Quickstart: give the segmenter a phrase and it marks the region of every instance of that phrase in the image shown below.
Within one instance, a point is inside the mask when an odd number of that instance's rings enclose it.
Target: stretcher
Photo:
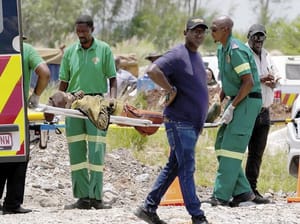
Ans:
[[[72,117],[84,119],[88,119],[88,117],[78,110],[72,109],[68,109],[56,107],[51,106],[43,104],[39,104],[34,110],[37,112],[41,112],[52,113],[58,115],[60,115]],[[153,125],[152,121],[144,119],[129,118],[127,117],[119,116],[115,116],[111,115],[110,118],[110,123],[121,124],[121,125],[140,126],[147,127]]]
[[[78,110],[72,109],[68,109],[56,107],[51,106],[43,104],[39,104],[34,110],[37,112],[41,112],[52,113],[58,115],[60,115],[72,117],[84,119],[88,119],[88,117]],[[111,115],[110,118],[110,123],[124,125],[132,126],[151,127],[160,127],[164,124],[153,124],[152,121],[146,119],[142,119],[132,118],[120,116],[115,116]],[[206,123],[204,124],[204,128],[213,128],[217,127],[221,125],[221,122],[217,122],[213,123]]]

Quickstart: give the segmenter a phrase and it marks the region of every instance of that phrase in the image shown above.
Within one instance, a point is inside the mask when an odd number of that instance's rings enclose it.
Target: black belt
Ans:
[[[96,96],[98,95],[103,96],[103,94],[101,93],[86,93],[83,95]]]
[[[261,99],[262,97],[261,93],[256,92],[252,92],[248,94],[249,99],[250,98],[254,98]],[[237,96],[230,96],[230,99],[232,100]]]

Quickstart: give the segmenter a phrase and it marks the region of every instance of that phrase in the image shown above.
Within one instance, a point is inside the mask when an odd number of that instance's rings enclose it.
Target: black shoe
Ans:
[[[268,198],[264,198],[257,190],[254,190],[255,198],[253,200],[254,203],[259,204],[267,204],[271,202]]]
[[[137,217],[150,224],[167,224],[167,223],[160,219],[158,215],[157,214],[157,213],[150,212],[146,211],[143,207],[140,206],[134,213]]]
[[[193,216],[192,219],[192,224],[208,224],[208,222],[205,216]]]
[[[239,195],[233,197],[233,200],[228,204],[232,207],[238,207],[240,203],[249,201],[253,201],[255,199],[255,195],[251,190],[250,192],[246,192]]]
[[[91,209],[90,199],[88,198],[81,198],[77,200],[78,201],[72,204],[68,205],[67,204],[64,208],[65,210],[76,209]]]
[[[4,207],[2,208],[3,214],[3,215],[8,214],[23,214],[32,212],[32,210],[30,209],[26,209],[20,206],[20,207],[13,209],[9,209]]]
[[[221,199],[219,199],[213,196],[214,197],[210,197],[208,200],[202,201],[200,202],[204,203],[208,203],[212,205],[210,206],[229,206],[229,202]]]
[[[102,201],[103,200],[90,199],[90,203],[91,207],[95,208],[96,209],[111,209],[112,207],[111,205]]]

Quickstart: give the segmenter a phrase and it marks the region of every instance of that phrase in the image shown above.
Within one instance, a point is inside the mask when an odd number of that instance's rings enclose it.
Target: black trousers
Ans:
[[[2,198],[4,192],[5,182],[6,184],[6,195],[4,199],[3,206],[5,208],[9,209],[13,209],[17,208],[23,203],[24,195],[25,183],[26,173],[28,162],[11,162],[9,163],[0,163],[0,198]]]
[[[259,176],[262,159],[265,148],[270,127],[270,116],[269,109],[263,107],[259,115],[257,116],[255,124],[248,146],[248,155],[246,165],[245,173],[248,180],[253,191],[255,191],[257,187],[257,180]]]

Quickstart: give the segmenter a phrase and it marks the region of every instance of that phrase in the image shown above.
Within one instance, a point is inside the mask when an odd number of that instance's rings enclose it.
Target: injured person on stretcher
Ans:
[[[55,107],[70,109],[74,109],[78,110],[88,117],[89,119],[98,129],[105,130],[107,129],[110,123],[110,115],[121,116],[130,118],[145,119],[152,121],[152,124],[158,124],[151,126],[133,126],[140,134],[145,135],[151,135],[155,133],[159,128],[159,124],[163,124],[163,117],[162,113],[158,112],[151,111],[139,109],[127,104],[125,104],[115,99],[107,99],[102,96],[98,95],[94,96],[86,95],[85,96],[83,91],[79,91],[73,94],[60,91],[56,91],[53,95],[49,97],[48,103],[47,105]],[[44,114],[46,121],[50,122],[54,119],[54,114],[44,112]],[[127,126],[129,125],[119,124],[117,125],[123,126]]]
[[[106,130],[110,123],[110,116],[120,116],[129,118],[142,119],[150,120],[154,125],[150,126],[138,126],[130,125],[134,127],[140,134],[144,135],[151,135],[155,133],[163,122],[163,114],[160,112],[151,111],[147,110],[139,109],[131,105],[125,104],[115,99],[107,99],[99,95],[93,96],[88,95],[84,95],[84,91],[79,91],[73,94],[59,91],[50,96],[48,101],[48,105],[50,106],[69,109],[75,109],[81,111],[84,115],[88,117],[91,122],[98,128],[102,130]],[[219,101],[214,99],[212,104],[209,109],[206,121],[206,123],[213,123],[219,117],[221,110],[221,106]],[[54,119],[54,114],[48,113],[44,113],[46,121],[50,122]],[[116,123],[120,126],[128,126],[128,125],[120,124]],[[214,125],[210,126],[214,128]]]

